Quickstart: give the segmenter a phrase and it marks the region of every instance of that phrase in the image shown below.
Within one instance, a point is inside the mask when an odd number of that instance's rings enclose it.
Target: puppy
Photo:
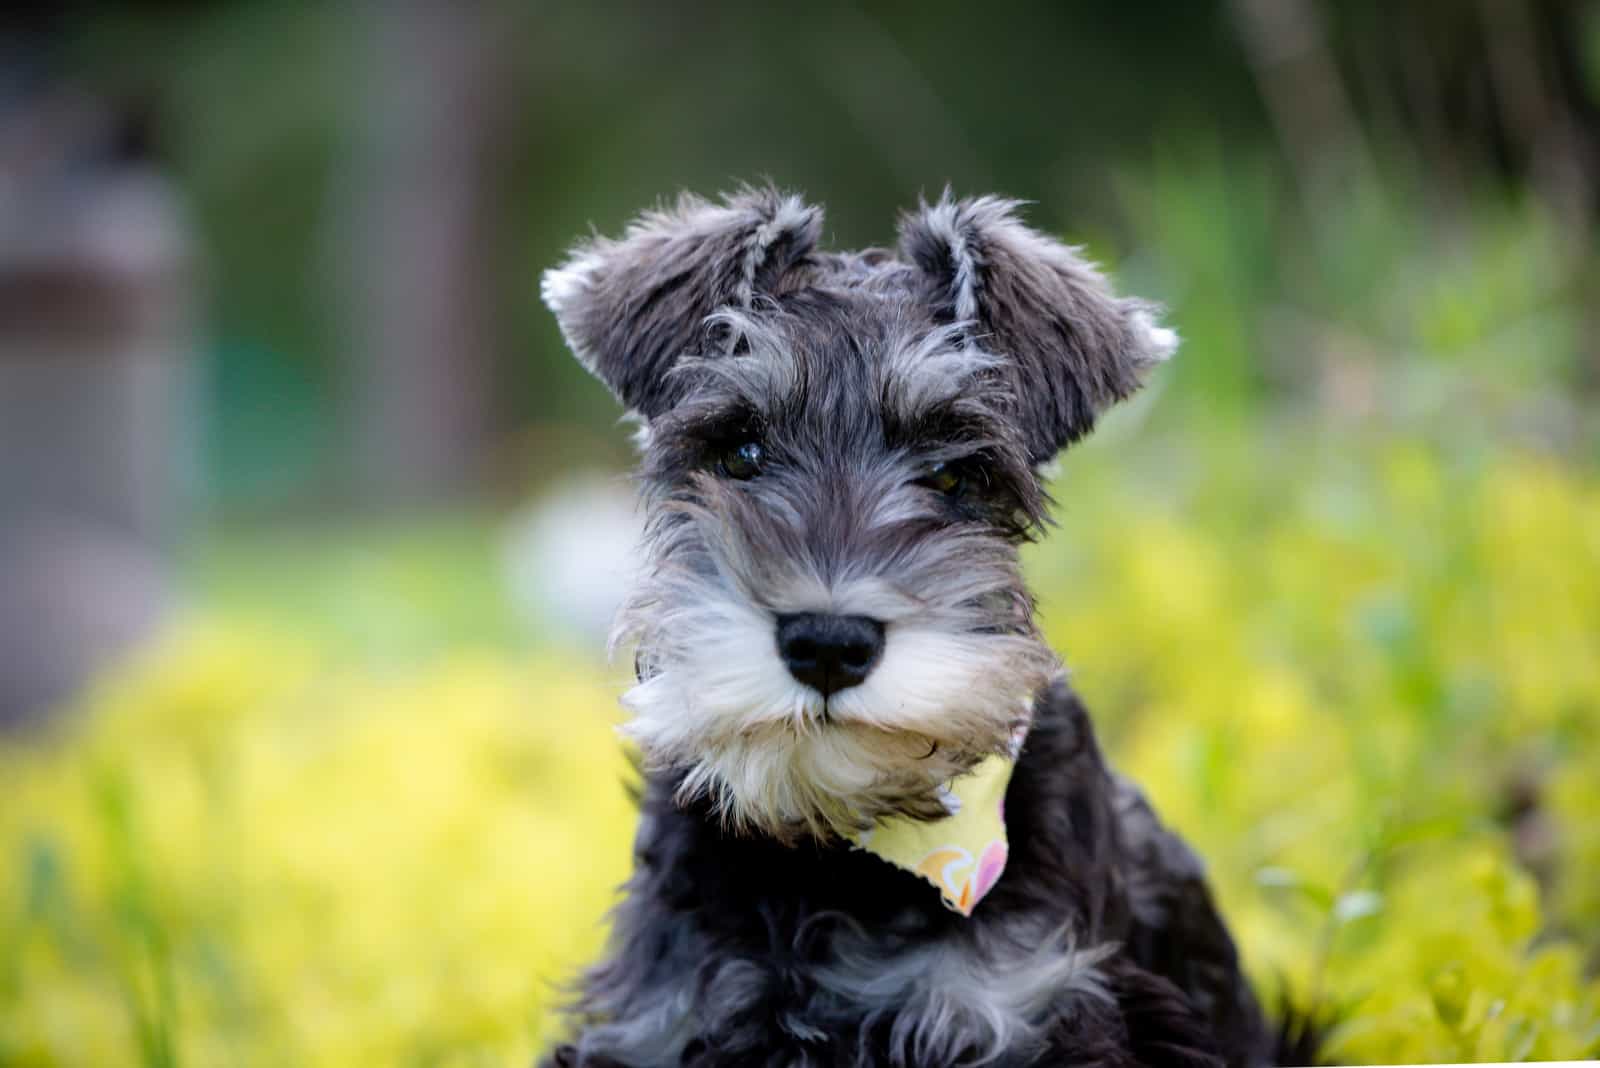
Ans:
[[[638,219],[619,240],[592,239],[544,277],[542,292],[575,356],[638,417],[647,523],[641,579],[619,615],[618,642],[633,651],[638,682],[623,699],[645,774],[635,861],[604,960],[585,976],[571,1010],[574,1036],[542,1062],[557,1066],[1246,1065],[1269,1061],[1273,1043],[1193,854],[1160,824],[1136,788],[1107,770],[1085,711],[1037,630],[1017,547],[1044,527],[1048,501],[1039,470],[1177,347],[1150,304],[1118,296],[1077,252],[1023,225],[1011,200],[942,198],[903,217],[896,250],[822,251],[820,211],[772,189],[748,189],[714,203],[691,197]]]

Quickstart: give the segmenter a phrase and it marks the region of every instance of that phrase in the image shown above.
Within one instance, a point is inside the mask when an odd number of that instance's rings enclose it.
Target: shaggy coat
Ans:
[[[819,211],[770,190],[748,190],[716,204],[691,198],[640,219],[618,240],[595,238],[544,279],[543,294],[576,356],[641,420],[641,490],[648,510],[642,574],[619,619],[618,640],[633,653],[639,682],[624,698],[645,775],[635,871],[617,913],[608,957],[585,978],[572,1012],[576,1035],[545,1062],[561,1066],[1192,1064],[1257,1064],[1271,1055],[1265,1027],[1194,856],[1160,825],[1136,789],[1106,771],[1086,715],[1038,630],[1016,550],[1045,526],[1048,500],[1039,469],[1177,346],[1148,303],[1119,296],[1077,252],[1021,224],[1012,201],[943,199],[903,218],[897,251],[821,252]],[[1028,731],[1004,804],[1012,851],[1002,878],[969,919],[947,911],[927,883],[847,843],[881,818],[941,819],[948,783],[1011,745]],[[834,618],[882,640],[850,686],[816,685],[775,635],[795,617]]]
[[[1107,771],[1083,706],[1063,683],[1047,689],[1005,800],[1013,850],[1003,878],[969,919],[948,911],[918,877],[840,844],[792,846],[723,830],[704,804],[679,806],[670,781],[651,780],[643,799],[634,873],[616,914],[609,958],[586,977],[577,1007],[580,1034],[543,1063],[556,1066],[790,1066],[947,1065],[1242,1065],[1267,1062],[1271,1041],[1194,853],[1160,825],[1136,787]]]

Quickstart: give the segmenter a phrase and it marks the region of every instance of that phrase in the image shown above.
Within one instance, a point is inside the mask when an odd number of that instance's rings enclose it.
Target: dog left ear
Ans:
[[[707,331],[706,319],[722,308],[750,309],[759,296],[783,293],[816,245],[821,225],[821,211],[770,187],[742,190],[715,203],[685,194],[672,208],[644,214],[617,241],[598,237],[575,248],[563,265],[544,273],[541,297],[556,316],[566,342],[583,365],[605,383],[625,406],[652,419],[678,400],[678,388],[670,370],[681,357],[715,351],[716,338]]]
[[[902,256],[920,268],[928,283],[928,298],[942,320],[970,323],[976,341],[1005,359],[1014,376],[1020,414],[1025,421],[1030,459],[1039,464],[1090,431],[1099,412],[1137,390],[1149,368],[1170,356],[1178,345],[1177,333],[1156,324],[1156,307],[1141,300],[1116,297],[1099,271],[1073,249],[1024,225],[1015,214],[1020,202],[994,197],[952,200],[948,193],[934,205],[925,204],[901,220],[899,247]]]

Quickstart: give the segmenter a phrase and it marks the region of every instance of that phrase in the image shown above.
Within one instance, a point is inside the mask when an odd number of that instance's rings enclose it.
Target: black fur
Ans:
[[[1076,252],[1020,224],[1008,200],[939,201],[902,221],[899,251],[818,252],[819,212],[771,190],[748,190],[715,204],[691,198],[639,220],[620,241],[592,240],[545,280],[544,294],[577,356],[648,424],[642,480],[649,509],[645,567],[623,614],[622,635],[636,643],[640,683],[626,698],[646,761],[635,871],[617,913],[607,958],[584,978],[573,1007],[574,1038],[544,1063],[595,1068],[698,1066],[1252,1065],[1270,1058],[1272,1042],[1195,856],[1160,824],[1136,788],[1106,770],[1088,719],[1036,627],[1016,548],[1044,524],[1048,500],[1036,466],[1080,435],[1176,344],[1143,302],[1119,297]],[[1005,798],[1011,854],[1003,875],[969,919],[946,910],[927,882],[843,841],[881,817],[942,818],[941,786],[1007,747],[1030,694],[1035,719]],[[862,684],[827,697],[790,679],[775,652],[776,620],[800,610],[869,616],[885,628],[884,658]],[[725,458],[747,446],[763,459],[736,476]]]
[[[574,1010],[580,1034],[545,1060],[547,1065],[844,1066],[896,1064],[893,1015],[833,999],[815,975],[832,961],[836,940],[847,933],[853,949],[888,960],[907,946],[940,938],[1004,940],[1021,918],[1076,932],[1081,944],[1116,942],[1124,948],[1104,966],[1110,1000],[1068,995],[1050,1009],[1042,1042],[993,1060],[995,1065],[1241,1065],[1265,1063],[1272,1043],[1224,928],[1186,850],[1104,766],[1084,706],[1060,683],[1038,701],[1037,719],[1006,796],[1013,852],[1004,877],[969,919],[947,911],[919,878],[846,845],[783,846],[767,838],[732,836],[702,806],[678,807],[670,780],[647,783],[636,845],[636,870],[616,915],[608,958],[587,976]],[[685,1038],[663,1059],[614,1057],[606,1025],[642,1016],[680,998]],[[1129,886],[1161,886],[1160,901],[1134,902]]]

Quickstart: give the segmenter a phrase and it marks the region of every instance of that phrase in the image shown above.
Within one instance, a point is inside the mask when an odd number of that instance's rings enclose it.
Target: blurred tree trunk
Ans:
[[[158,625],[171,598],[164,553],[181,523],[194,454],[194,408],[189,402],[195,341],[190,241],[177,194],[150,159],[146,119],[46,79],[34,88],[0,96],[0,728],[35,720]]]
[[[494,5],[476,0],[401,0],[366,5],[360,16],[366,54],[358,127],[338,186],[336,249],[341,261],[357,474],[363,495],[378,505],[425,504],[459,496],[480,482],[485,449],[497,422],[496,385],[499,343],[495,262],[502,147],[513,110],[505,52],[508,42]]]
[[[1330,48],[1321,12],[1313,0],[1231,0],[1231,11],[1284,153],[1308,202],[1314,205],[1373,179],[1372,166],[1363,135]]]

